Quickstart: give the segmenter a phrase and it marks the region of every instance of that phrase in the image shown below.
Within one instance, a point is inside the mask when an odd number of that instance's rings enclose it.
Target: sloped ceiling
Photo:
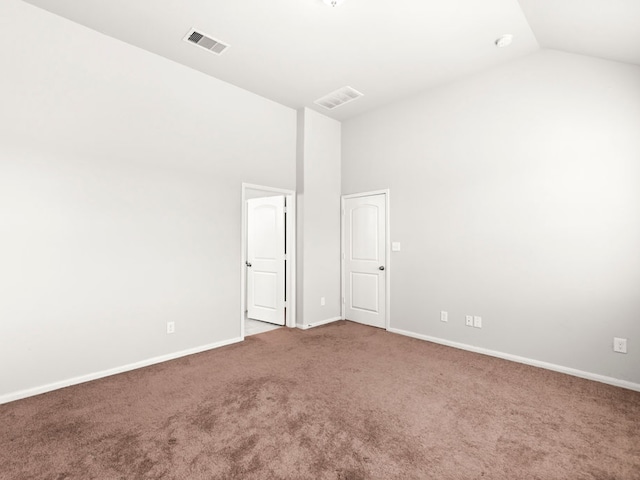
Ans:
[[[640,0],[519,0],[528,21],[542,47],[561,50],[569,52],[640,65]]]
[[[348,0],[341,6],[332,8],[317,0],[26,0],[33,4],[100,32],[180,63],[293,108],[310,107],[339,120],[347,119],[396,100],[536,51],[541,46],[640,64],[640,0]],[[313,104],[315,100],[347,84],[363,93],[363,97],[330,112]],[[223,55],[217,56],[183,41],[184,35],[193,27],[231,46]],[[509,48],[497,49],[494,40],[504,33],[514,34],[514,42]]]

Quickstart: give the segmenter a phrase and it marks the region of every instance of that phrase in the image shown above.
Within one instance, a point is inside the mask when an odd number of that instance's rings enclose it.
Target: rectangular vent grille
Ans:
[[[348,86],[346,86],[335,91],[313,102],[327,109],[331,110],[341,106],[363,96],[362,93]]]
[[[183,39],[188,42],[199,46],[215,54],[219,55],[223,53],[230,45],[224,43],[194,29],[191,29]]]

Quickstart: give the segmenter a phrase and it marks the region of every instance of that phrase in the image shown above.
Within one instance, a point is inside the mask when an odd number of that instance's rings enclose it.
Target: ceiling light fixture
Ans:
[[[346,0],[323,0],[324,3],[332,7],[335,7],[341,5]]]
[[[508,46],[512,43],[513,39],[513,35],[509,34],[504,34],[494,41],[495,45],[499,48],[507,47]]]

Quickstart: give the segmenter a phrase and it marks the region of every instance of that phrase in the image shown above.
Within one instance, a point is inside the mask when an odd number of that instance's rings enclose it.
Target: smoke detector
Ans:
[[[324,3],[332,7],[335,7],[341,5],[346,0],[323,0]]]
[[[504,34],[494,41],[495,45],[499,48],[503,48],[508,46],[512,43],[513,39],[513,35],[509,34]]]

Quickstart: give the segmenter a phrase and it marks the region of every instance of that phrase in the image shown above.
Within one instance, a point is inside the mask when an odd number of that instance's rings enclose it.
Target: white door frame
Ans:
[[[391,329],[390,323],[390,319],[391,265],[390,218],[390,189],[379,190],[352,194],[341,195],[341,293],[342,297],[341,308],[341,312],[342,318],[345,318],[346,309],[345,300],[345,288],[346,284],[345,259],[346,252],[345,243],[345,200],[355,198],[376,195],[384,195],[385,201],[385,257],[386,255],[385,268],[386,272],[385,291],[386,308],[385,315],[385,330]]]
[[[245,183],[242,183],[242,204],[241,249],[241,306],[240,310],[241,338],[245,339],[245,314],[247,290],[246,262],[247,258],[247,213],[246,208],[247,190],[261,191],[267,194],[279,193],[286,197],[286,233],[287,259],[285,273],[286,289],[286,306],[285,327],[295,328],[296,324],[296,209],[296,191]]]

